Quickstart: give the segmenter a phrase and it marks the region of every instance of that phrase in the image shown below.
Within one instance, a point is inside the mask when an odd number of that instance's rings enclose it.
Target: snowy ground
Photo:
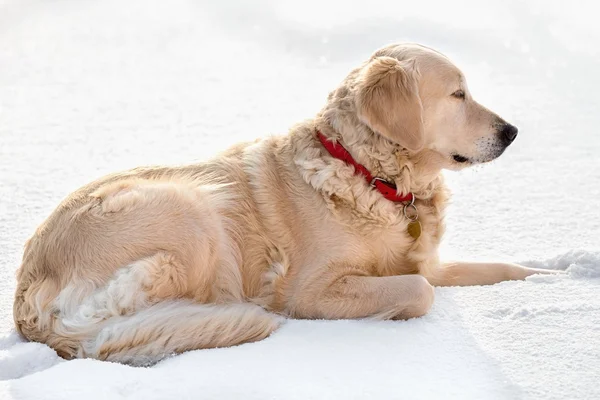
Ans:
[[[0,0],[0,380],[1,399],[205,399],[394,399],[600,399],[600,164],[599,109],[600,31],[593,3],[567,7],[543,1],[487,1],[395,2],[213,1],[103,0]],[[180,163],[201,159],[239,140],[283,132],[293,123],[313,115],[347,71],[381,45],[398,40],[419,41],[437,48],[451,56],[465,71],[475,97],[520,127],[520,137],[497,162],[476,170],[447,174],[454,194],[442,253],[448,257],[521,261],[540,267],[568,269],[568,275],[481,287],[437,289],[435,306],[427,317],[404,322],[324,321],[291,321],[266,341],[234,348],[191,352],[144,370],[90,360],[62,361],[47,346],[22,342],[13,331],[11,314],[15,272],[25,239],[67,193],[104,173],[145,164]]]

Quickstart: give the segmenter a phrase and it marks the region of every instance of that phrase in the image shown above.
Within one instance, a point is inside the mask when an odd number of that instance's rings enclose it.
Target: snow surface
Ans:
[[[599,139],[600,31],[593,2],[502,1],[366,2],[159,0],[0,0],[0,380],[0,399],[413,399],[600,399],[600,182]],[[11,313],[15,274],[24,241],[67,193],[104,173],[146,164],[175,164],[201,159],[237,141],[285,131],[292,124],[313,115],[344,75],[379,46],[398,40],[420,41],[447,53],[465,70],[474,97],[520,127],[520,136],[506,154],[490,165],[447,175],[454,194],[441,255],[456,258],[519,261],[537,267],[565,269],[569,272],[561,277],[534,276],[524,282],[506,282],[491,287],[436,288],[436,303],[428,316],[411,321],[290,321],[265,341],[232,348],[190,352],[145,369],[88,360],[62,361],[48,346],[24,342],[14,332]]]

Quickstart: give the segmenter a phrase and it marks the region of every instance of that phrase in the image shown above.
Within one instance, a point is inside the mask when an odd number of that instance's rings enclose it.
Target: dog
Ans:
[[[426,315],[434,300],[434,286],[487,285],[507,280],[520,280],[537,273],[554,272],[505,263],[441,263],[438,254],[448,193],[441,173],[442,169],[458,170],[497,159],[517,137],[518,129],[473,100],[463,74],[447,57],[432,49],[416,44],[394,44],[379,49],[331,92],[318,115],[293,127],[288,134],[236,145],[209,161],[178,167],[144,167],[103,177],[69,195],[27,241],[17,279],[14,309],[15,328],[27,339],[48,344],[66,359],[86,357],[135,365],[152,364],[169,355],[196,349],[222,347],[260,340],[270,335],[287,317],[310,319],[407,319]]]

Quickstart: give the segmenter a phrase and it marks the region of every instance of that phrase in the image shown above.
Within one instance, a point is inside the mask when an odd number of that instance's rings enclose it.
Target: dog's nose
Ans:
[[[509,144],[513,142],[517,136],[518,132],[518,128],[515,126],[508,123],[505,123],[502,127],[500,131],[500,135],[503,141],[507,144]]]

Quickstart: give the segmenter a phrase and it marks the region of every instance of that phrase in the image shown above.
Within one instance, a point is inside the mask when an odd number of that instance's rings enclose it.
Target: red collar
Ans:
[[[348,151],[343,146],[338,143],[328,140],[321,132],[317,131],[318,136],[321,143],[329,153],[333,157],[343,161],[355,167],[355,174],[359,174],[364,176],[368,184],[376,189],[387,199],[394,202],[413,202],[414,198],[413,193],[409,192],[408,194],[398,194],[396,185],[394,184],[373,176],[364,166],[356,162]]]

